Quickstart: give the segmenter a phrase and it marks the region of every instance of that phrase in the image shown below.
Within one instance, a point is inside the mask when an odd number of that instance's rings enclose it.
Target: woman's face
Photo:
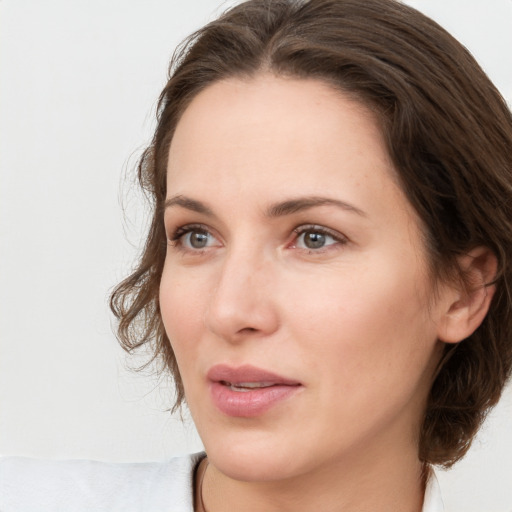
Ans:
[[[440,346],[436,327],[443,310],[442,287],[437,301],[433,301],[418,219],[399,187],[380,132],[370,111],[320,81],[287,79],[262,74],[251,80],[231,79],[209,86],[192,101],[179,123],[170,148],[167,183],[168,192],[165,225],[169,241],[159,296],[163,321],[177,359],[188,404],[211,461],[224,475],[247,480],[271,480],[306,474],[332,466],[416,448],[418,431]]]

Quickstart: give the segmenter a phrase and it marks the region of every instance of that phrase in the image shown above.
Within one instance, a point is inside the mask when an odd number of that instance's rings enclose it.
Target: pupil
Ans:
[[[204,248],[207,244],[208,238],[206,233],[202,232],[192,232],[190,238],[190,242],[192,247],[197,248]]]
[[[304,242],[307,248],[314,249],[323,247],[325,243],[325,237],[326,236],[321,233],[315,232],[308,232],[310,233],[306,233]]]

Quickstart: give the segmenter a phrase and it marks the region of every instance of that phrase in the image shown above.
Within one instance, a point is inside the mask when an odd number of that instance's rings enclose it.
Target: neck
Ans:
[[[242,481],[229,478],[210,463],[204,476],[202,494],[206,512],[231,512],[241,510],[248,512],[316,512],[320,509],[324,512],[364,512],[378,510],[382,512],[421,512],[425,485],[425,472],[423,466],[417,457],[417,450],[413,449],[408,454],[403,450],[380,450],[380,454],[370,449],[354,458],[349,455],[341,462],[337,461],[318,469],[283,480],[273,481]]]

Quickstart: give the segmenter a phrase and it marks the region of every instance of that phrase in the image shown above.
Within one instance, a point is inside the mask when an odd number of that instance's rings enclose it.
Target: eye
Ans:
[[[194,249],[201,249],[207,247],[209,244],[209,233],[202,231],[195,230],[189,232],[182,236],[182,244],[189,246]]]
[[[199,225],[189,225],[178,228],[172,236],[170,241],[173,245],[185,250],[196,251],[214,246],[219,246],[220,242],[203,226]]]
[[[332,245],[346,243],[345,238],[341,235],[332,232],[326,228],[315,226],[303,226],[296,229],[297,237],[293,246],[300,249],[315,250],[320,250]]]

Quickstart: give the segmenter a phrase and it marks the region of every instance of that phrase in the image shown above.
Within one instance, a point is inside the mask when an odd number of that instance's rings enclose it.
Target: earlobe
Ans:
[[[438,325],[438,338],[442,341],[448,343],[457,343],[468,337],[477,329],[484,319],[489,309],[495,290],[495,285],[491,284],[496,277],[497,267],[497,259],[494,253],[487,247],[477,247],[459,258],[458,263],[464,277],[464,284],[460,284],[457,288],[451,288],[451,297],[447,302],[447,306]]]

